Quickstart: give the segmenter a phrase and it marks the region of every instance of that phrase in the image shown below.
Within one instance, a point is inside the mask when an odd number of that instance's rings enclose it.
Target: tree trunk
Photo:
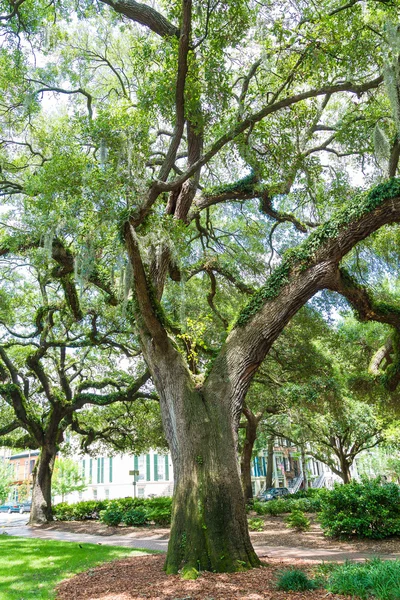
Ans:
[[[149,338],[144,350],[147,362],[160,397],[160,405],[164,428],[173,460],[175,480],[171,530],[165,569],[168,574],[181,572],[183,578],[195,578],[199,571],[234,572],[258,566],[260,562],[252,547],[248,532],[244,498],[240,481],[239,464],[237,458],[237,435],[236,422],[229,405],[219,389],[209,390],[194,385],[181,356],[170,345],[159,351]]]
[[[268,453],[267,462],[266,485],[266,489],[271,488],[273,483],[273,469],[274,451],[273,453],[274,445],[274,436],[271,436],[268,441]]]
[[[303,488],[306,492],[307,491],[309,487],[307,473],[306,460],[306,456],[304,446],[301,446],[301,464],[303,475]]]
[[[246,502],[253,498],[253,494],[251,476],[251,463],[254,445],[257,435],[257,427],[259,422],[254,414],[246,407],[243,411],[243,413],[247,419],[245,439],[241,455],[241,461],[240,465],[241,469],[241,478],[243,491]]]
[[[350,466],[346,460],[342,459],[341,461],[340,459],[340,476],[343,480],[344,485],[345,484],[350,483],[351,479]]]
[[[220,407],[200,394],[194,393],[187,399],[192,417],[188,423],[182,423],[177,430],[180,452],[173,457],[176,478],[175,483],[172,524],[165,568],[168,573],[176,573],[182,569],[183,578],[195,578],[200,570],[222,572],[235,572],[259,565],[259,561],[252,547],[248,533],[244,499],[240,482],[236,445],[236,437],[226,415],[222,418]]]
[[[42,524],[52,520],[51,491],[51,481],[54,463],[57,450],[44,447],[41,451],[33,473],[32,497],[32,501],[29,524],[34,525]]]

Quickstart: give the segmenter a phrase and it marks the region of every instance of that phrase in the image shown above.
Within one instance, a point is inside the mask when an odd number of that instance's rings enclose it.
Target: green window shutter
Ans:
[[[100,483],[100,467],[101,465],[100,458],[95,459],[97,460],[97,483]]]
[[[158,455],[156,454],[154,454],[154,480],[157,481],[158,481]]]
[[[150,456],[148,453],[146,456],[146,480],[149,481],[150,481],[151,478],[150,473]]]
[[[104,460],[106,459],[102,458],[101,459],[101,483],[104,483]]]
[[[169,455],[166,455],[165,458],[165,480],[168,481],[169,481]]]
[[[110,457],[109,460],[109,482],[112,483],[113,473],[113,464],[112,457]]]
[[[92,483],[93,475],[93,459],[90,459],[89,464],[89,481],[90,485]]]
[[[86,477],[86,468],[85,459],[83,459],[82,462],[82,471],[81,473],[84,480]]]

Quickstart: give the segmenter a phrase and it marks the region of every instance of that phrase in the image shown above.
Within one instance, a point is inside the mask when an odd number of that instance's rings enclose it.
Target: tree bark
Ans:
[[[55,448],[47,447],[43,447],[41,451],[33,473],[32,500],[29,525],[38,525],[53,520],[52,514],[51,491],[51,481],[55,458],[57,452]]]
[[[241,478],[244,495],[246,502],[253,498],[253,494],[251,476],[251,463],[254,445],[257,437],[257,428],[259,421],[252,411],[246,407],[242,410],[247,420],[246,427],[245,439],[241,455],[241,460],[240,464],[241,470]]]
[[[303,475],[303,489],[307,491],[309,487],[307,472],[306,461],[306,457],[305,450],[304,446],[301,446],[301,464]]]
[[[184,578],[196,578],[199,571],[234,572],[258,566],[260,562],[252,547],[248,532],[244,498],[241,486],[237,452],[237,436],[234,419],[225,398],[194,385],[180,354],[171,345],[160,352],[148,337],[143,350],[159,394],[164,428],[173,460],[175,480],[171,530],[165,569],[168,574],[180,572]]]
[[[340,461],[340,476],[342,479],[344,484],[350,483],[351,479],[351,477],[350,466],[345,458],[341,458]]]
[[[274,446],[274,436],[271,435],[271,436],[268,441],[268,453],[267,462],[266,485],[266,489],[271,488],[273,483],[273,470],[274,450],[273,452]]]

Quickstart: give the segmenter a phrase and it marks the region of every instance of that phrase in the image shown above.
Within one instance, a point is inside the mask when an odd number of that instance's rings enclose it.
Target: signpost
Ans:
[[[134,477],[133,485],[134,487],[134,492],[133,497],[136,498],[136,484],[138,480],[139,472],[139,470],[130,470],[129,473],[129,475]]]

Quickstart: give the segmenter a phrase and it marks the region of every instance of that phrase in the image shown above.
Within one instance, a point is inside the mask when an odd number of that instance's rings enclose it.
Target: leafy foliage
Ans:
[[[393,483],[383,483],[378,479],[361,483],[353,482],[346,485],[338,485],[324,498],[319,518],[321,526],[328,536],[356,536],[375,539],[379,539],[400,534],[400,487]]]
[[[310,528],[310,522],[305,515],[303,511],[296,509],[292,508],[292,510],[288,517],[285,518],[285,522],[287,523],[287,526],[298,531],[308,531]]]
[[[364,599],[371,598],[377,598],[377,600],[398,600],[400,597],[400,560],[384,560],[377,558],[361,563],[346,563],[342,565],[336,565],[329,577],[326,586],[331,593],[355,596]]]
[[[281,571],[278,575],[276,586],[278,590],[283,591],[306,591],[315,589],[319,587],[318,583],[313,580],[309,579],[305,572],[299,569],[292,568],[284,571]]]

